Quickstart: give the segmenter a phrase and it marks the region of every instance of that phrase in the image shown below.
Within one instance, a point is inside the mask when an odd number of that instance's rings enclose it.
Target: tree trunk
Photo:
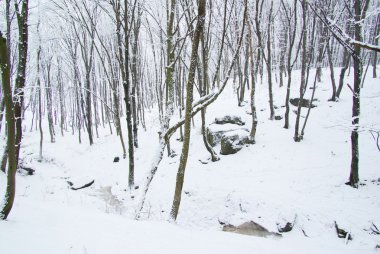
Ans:
[[[331,38],[327,43],[327,48],[328,58],[330,69],[330,73],[332,88],[332,96],[330,100],[331,101],[336,101],[336,86],[334,74],[334,66],[332,58],[331,40]]]
[[[200,68],[200,63],[198,66],[198,72],[201,73],[201,78],[199,85],[200,97],[204,96],[209,93],[208,92],[209,85],[208,66],[208,48],[205,31],[204,33],[202,30],[201,38],[201,42],[202,64],[202,68]],[[202,136],[204,144],[211,157],[211,161],[215,162],[216,161],[220,160],[220,159],[212,147],[209,143],[207,139],[206,118],[206,109],[202,109],[201,112],[201,124]],[[209,38],[209,34],[207,34],[207,38]]]
[[[286,76],[285,67],[285,59],[286,49],[288,45],[288,40],[287,31],[291,28],[285,27],[284,26],[284,31],[282,31],[280,43],[280,64],[279,68],[280,74],[279,72],[280,80],[280,87],[283,87],[283,79],[284,73]]]
[[[169,126],[170,120],[174,112],[174,70],[175,52],[173,46],[173,28],[174,24],[175,10],[176,0],[170,0],[170,6],[171,7],[167,6],[167,42],[166,40],[167,46],[166,50],[167,62],[167,66],[165,67],[166,73],[165,77],[166,93],[166,112],[164,118],[163,125],[163,129],[166,130]],[[170,141],[171,140],[167,140],[167,144],[168,154],[169,156],[171,154]],[[168,0],[167,3],[168,5]]]
[[[319,53],[317,57],[317,63],[319,63],[321,64],[317,65],[316,75],[317,73],[317,80],[320,84],[321,80],[322,72],[323,54],[323,52],[324,44],[327,42],[328,38],[328,27],[321,22],[320,23],[320,30],[319,47],[318,51]]]
[[[24,105],[24,91],[26,76],[27,61],[28,49],[28,16],[29,10],[28,6],[29,0],[22,0],[21,5],[21,10],[19,10],[18,3],[15,3],[19,32],[18,59],[18,66],[16,80],[15,88],[15,92],[14,96],[17,98],[14,107],[14,115],[16,122],[16,168],[17,166],[21,147],[22,133],[22,113]],[[11,150],[9,148],[9,153]]]
[[[250,63],[251,79],[251,86],[250,99],[250,103],[252,118],[252,125],[250,134],[250,138],[252,143],[255,143],[255,139],[257,126],[258,122],[257,118],[257,114],[255,104],[255,97],[256,83],[257,71],[255,71],[254,64],[254,59],[252,41],[252,30],[249,21],[248,22],[248,30],[249,50]]]
[[[64,95],[63,82],[62,78],[61,67],[62,67],[60,63],[62,61],[58,60],[58,74],[57,78],[58,84],[59,100],[60,114],[60,123],[61,135],[63,138],[64,134],[65,116]]]
[[[46,68],[47,68],[46,72],[46,94],[47,106],[48,120],[50,137],[51,143],[55,143],[55,133],[53,120],[52,97],[52,90],[50,73],[51,71],[51,64],[52,59],[50,58],[48,61]]]
[[[374,33],[373,37],[374,37],[373,41],[373,45],[378,45],[379,43],[379,38],[378,34],[380,33],[380,14],[377,15],[376,24],[374,29]],[[373,78],[377,78],[377,72],[378,52],[374,51],[373,53],[372,51],[373,56],[372,60],[373,68]]]
[[[132,105],[133,127],[133,141],[135,148],[138,148],[138,123],[137,106],[136,93],[136,89],[139,84],[139,77],[137,65],[138,45],[138,41],[141,22],[141,7],[139,4],[138,8],[137,19],[134,24],[133,30],[134,32],[134,36],[132,46],[132,59],[131,66],[132,78],[131,101]]]
[[[355,56],[353,57],[354,73],[353,105],[352,108],[352,121],[351,144],[351,151],[352,155],[351,164],[351,168],[349,180],[349,184],[354,188],[358,188],[359,180],[359,132],[358,132],[360,112],[360,92],[362,77],[362,62],[360,57],[361,53],[361,47],[355,44],[354,48]],[[366,10],[362,8],[362,0],[354,0],[355,20],[355,29],[354,27],[355,40],[362,41],[362,28],[360,22],[363,16],[365,17]]]
[[[271,1],[271,6],[269,16],[267,34],[267,57],[266,61],[268,78],[269,94],[270,117],[271,118],[268,119],[273,120],[275,116],[274,104],[273,99],[273,92],[272,71],[272,67],[271,38],[271,29],[272,17],[273,5],[273,1]]]
[[[299,46],[296,53],[296,55],[295,59],[292,63],[292,54],[296,35],[297,19],[297,0],[294,0],[294,17],[293,30],[292,32],[291,25],[291,18],[289,18],[288,17],[287,24],[289,28],[288,30],[289,44],[287,60],[287,72],[288,76],[287,89],[285,103],[285,107],[286,107],[284,128],[287,129],[289,128],[289,122],[290,104],[289,106],[290,93],[292,74],[293,65],[294,65],[297,58],[298,58],[299,52]],[[285,4],[283,0],[282,2],[281,2],[285,9]]]
[[[308,121],[309,116],[311,111],[312,105],[312,103],[310,103],[310,104],[308,108],[307,114],[305,118],[301,132],[301,139],[303,139],[305,132],[306,125]],[[317,79],[318,77],[318,73],[316,73],[314,80],[313,86],[312,95],[310,99],[310,102],[312,102],[313,102],[316,90]],[[327,48],[327,45],[325,45],[323,49],[322,47],[323,52],[322,53],[322,57],[319,59],[322,60],[324,55]],[[320,62],[317,62],[317,65],[320,65]],[[321,51],[321,48],[320,49]]]
[[[198,54],[198,49],[201,35],[203,31],[205,20],[205,10],[206,0],[198,0],[198,13],[197,24],[195,28],[195,32],[193,36],[192,49],[188,79],[186,87],[186,101],[185,114],[184,137],[183,146],[181,155],[179,168],[177,173],[176,184],[175,192],[171,211],[170,215],[173,220],[177,219],[179,209],[181,200],[182,189],[183,185],[185,172],[188,156],[190,142],[191,122],[191,116],[193,97],[193,89],[195,77],[195,72],[197,64]]]
[[[4,98],[6,110],[6,120],[8,124],[7,129],[7,139],[8,159],[7,182],[5,197],[3,205],[0,208],[0,219],[5,220],[8,216],[13,206],[15,196],[16,186],[16,178],[17,158],[16,154],[15,125],[15,120],[13,100],[12,91],[10,81],[10,65],[8,57],[7,48],[7,42],[0,31],[0,67],[2,78],[2,87]]]
[[[307,49],[307,28],[306,24],[307,14],[307,2],[306,0],[302,0],[302,6],[303,12],[302,14],[303,24],[302,55],[301,77],[300,90],[300,102],[302,102],[304,95],[305,88],[306,82],[305,72],[306,72]],[[301,107],[302,103],[299,103],[298,108],[296,120],[295,129],[294,140],[299,143],[302,139],[302,137],[299,133],[300,119],[301,113]]]
[[[86,78],[85,83],[86,93],[85,91],[86,98],[85,96],[86,104],[86,111],[87,125],[87,129],[89,140],[89,144],[92,145],[93,145],[92,120],[92,107],[91,96],[92,98],[91,89],[91,78],[90,76],[92,67],[91,65],[87,65],[86,68]]]
[[[6,34],[7,32],[6,41],[8,42],[6,46],[7,48],[7,55],[10,65],[10,71],[12,74],[12,64],[9,59],[10,59],[11,46],[9,42],[11,41],[11,15],[10,8],[11,0],[7,0],[5,1],[5,5],[6,25]],[[2,128],[3,123],[3,119],[5,112],[5,104],[3,92],[2,93],[1,97],[0,110],[0,133]],[[4,173],[5,171],[5,165],[4,167]],[[3,168],[0,169],[3,170]],[[7,157],[6,153],[5,154]]]
[[[339,81],[339,85],[337,91],[336,96],[339,98],[344,85],[344,80],[345,74],[349,66],[350,58],[350,56],[347,50],[345,49],[344,48],[343,57],[343,67],[341,69]]]
[[[39,157],[39,159],[38,159],[41,163],[42,159],[43,137],[42,122],[42,88],[40,78],[40,68],[41,48],[41,42],[39,29],[40,23],[40,21],[38,21],[37,27],[37,31],[39,38],[39,46],[37,52],[37,79],[38,99],[38,110],[39,122],[38,127],[39,125],[40,138]]]
[[[124,29],[125,50],[124,54],[125,62],[124,69],[125,67],[125,75],[123,83],[123,86],[125,98],[124,98],[126,106],[126,115],[128,134],[128,142],[129,164],[129,171],[128,186],[131,190],[134,185],[134,149],[133,138],[132,115],[132,111],[130,94],[129,63],[129,45],[128,10],[128,4],[125,0],[124,11]]]

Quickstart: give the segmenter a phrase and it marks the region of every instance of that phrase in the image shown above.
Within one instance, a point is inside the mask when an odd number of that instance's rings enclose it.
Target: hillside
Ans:
[[[78,146],[78,137],[69,131],[64,132],[64,138],[58,133],[54,144],[50,143],[45,132],[42,163],[38,161],[39,133],[35,128],[31,131],[31,114],[27,111],[24,123],[25,136],[22,143],[21,158],[24,164],[36,170],[33,176],[18,171],[16,198],[12,214],[7,221],[0,221],[0,253],[14,254],[31,253],[39,254],[60,253],[283,253],[376,253],[375,245],[380,245],[380,235],[370,234],[373,224],[380,227],[380,153],[373,138],[368,130],[380,130],[380,81],[367,76],[361,96],[360,137],[360,185],[357,190],[344,184],[348,180],[351,158],[350,136],[352,93],[346,86],[343,90],[339,102],[327,101],[332,96],[328,69],[324,69],[323,82],[317,84],[315,107],[311,111],[304,138],[299,144],[293,141],[296,106],[291,106],[290,130],[283,129],[283,121],[269,120],[268,93],[265,79],[257,87],[256,104],[258,112],[258,124],[255,144],[246,146],[235,155],[220,155],[221,161],[211,162],[202,140],[199,115],[195,116],[191,135],[190,154],[186,171],[183,196],[178,218],[175,223],[168,220],[173,196],[181,146],[178,132],[172,138],[172,148],[178,156],[169,157],[165,155],[152,182],[140,220],[135,220],[137,206],[141,197],[141,190],[158,146],[159,119],[155,110],[148,112],[146,130],[139,128],[139,147],[136,151],[135,184],[139,189],[128,190],[128,159],[122,159],[122,150],[117,136],[111,135],[108,126],[101,127],[92,147],[85,138]],[[219,99],[208,108],[206,117],[209,125],[218,117],[229,115],[238,115],[246,122],[245,126],[250,130],[251,122],[248,95],[244,107],[238,107],[231,81]],[[272,231],[278,231],[277,225],[295,221],[294,229],[280,239],[264,238],[221,232],[221,222],[237,225],[252,220]],[[277,88],[277,83],[274,92],[274,103],[277,107],[276,115],[283,116],[286,87]],[[334,221],[352,235],[353,241],[337,238]],[[291,98],[297,97],[300,72],[294,71]],[[6,178],[0,171],[0,194],[4,193]],[[80,190],[72,190],[69,181],[76,188],[93,180],[95,184]],[[305,97],[310,98],[312,90],[308,88]],[[126,123],[123,117],[122,128],[125,132]],[[4,148],[4,131],[0,142]],[[120,162],[112,162],[118,155]],[[351,82],[353,72],[346,82]],[[220,144],[215,149],[219,154]],[[49,127],[45,121],[45,131]],[[303,117],[307,110],[303,108]]]

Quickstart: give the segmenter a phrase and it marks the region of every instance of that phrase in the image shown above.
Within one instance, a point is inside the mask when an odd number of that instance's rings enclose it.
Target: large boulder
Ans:
[[[215,146],[221,142],[222,136],[226,133],[237,130],[243,130],[247,132],[248,132],[248,129],[244,127],[240,126],[236,126],[235,124],[225,124],[221,125],[217,124],[211,124],[207,129],[207,139],[210,145],[214,147]]]
[[[221,140],[221,147],[220,154],[225,155],[234,154],[241,150],[245,144],[249,144],[252,143],[252,142],[249,135],[249,131],[242,129],[241,130],[237,130],[228,132],[223,134]]]
[[[317,106],[313,104],[311,104],[310,100],[306,99],[299,100],[301,99],[299,98],[292,98],[288,101],[294,106],[297,106],[298,107],[301,101],[301,107],[305,107],[308,108],[310,107],[313,108]]]
[[[241,126],[245,125],[245,122],[240,118],[242,117],[231,115],[226,115],[226,116],[218,118],[215,118],[215,123],[218,124],[222,125],[225,124],[235,124]]]

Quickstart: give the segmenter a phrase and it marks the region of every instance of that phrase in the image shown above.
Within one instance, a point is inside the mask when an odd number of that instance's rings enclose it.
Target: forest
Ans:
[[[380,2],[375,0],[111,0],[0,0],[0,253],[253,253],[377,253],[380,249],[380,79],[378,54],[380,50]]]

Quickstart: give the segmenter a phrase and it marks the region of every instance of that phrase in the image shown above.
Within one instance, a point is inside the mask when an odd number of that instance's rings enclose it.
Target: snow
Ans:
[[[209,125],[208,127],[211,132],[227,132],[237,130],[241,130],[245,132],[249,131],[247,130],[249,129],[245,126],[241,126],[234,124],[229,123],[223,124],[214,124],[216,123]]]
[[[140,220],[135,220],[139,198],[159,145],[158,133],[159,129],[157,111],[147,112],[147,131],[139,130],[139,147],[136,151],[135,181],[138,189],[128,190],[128,162],[125,158],[114,164],[112,158],[122,155],[120,140],[114,135],[110,135],[108,127],[99,129],[100,135],[93,146],[89,146],[86,133],[82,133],[82,144],[78,145],[78,137],[66,131],[64,137],[57,135],[54,145],[49,142],[47,122],[44,123],[44,134],[43,161],[38,163],[39,139],[38,131],[29,132],[31,115],[26,115],[26,125],[22,148],[23,163],[35,169],[35,176],[17,174],[17,190],[15,204],[7,221],[0,221],[0,253],[14,254],[87,253],[291,253],[376,253],[375,245],[380,244],[380,237],[368,231],[373,223],[380,227],[380,175],[379,170],[380,154],[368,129],[380,130],[380,81],[367,76],[362,92],[360,146],[360,177],[362,185],[357,190],[345,185],[349,175],[351,153],[350,141],[352,93],[345,87],[339,102],[327,101],[332,96],[328,70],[324,68],[324,82],[317,85],[316,97],[319,101],[318,106],[312,109],[303,141],[297,143],[293,142],[295,115],[291,106],[290,130],[283,129],[283,121],[269,121],[267,82],[257,84],[256,106],[259,120],[256,137],[256,144],[246,147],[234,155],[222,156],[220,161],[203,164],[198,161],[208,156],[200,132],[200,115],[195,116],[181,205],[176,223],[168,222],[179,161],[179,155],[173,158],[164,156],[148,192]],[[282,239],[262,238],[222,232],[220,222],[236,225],[252,220],[277,233],[277,224],[283,224],[296,218],[295,227],[291,232],[283,234]],[[206,117],[210,125],[217,115],[240,115],[246,123],[245,127],[250,128],[249,102],[243,107],[237,107],[236,95],[232,94],[232,82],[220,96],[208,109]],[[283,115],[286,87],[274,88],[276,115]],[[351,233],[354,239],[346,244],[344,239],[337,238],[333,221]],[[291,98],[298,96],[300,72],[294,71]],[[181,145],[176,132],[171,139],[171,148],[180,155]],[[68,181],[79,187],[95,179],[91,187],[76,191],[70,189]],[[0,171],[0,194],[5,193],[6,177]],[[310,98],[311,89],[307,89],[305,98]],[[5,144],[2,131],[1,143]],[[124,132],[126,124],[122,123]]]

